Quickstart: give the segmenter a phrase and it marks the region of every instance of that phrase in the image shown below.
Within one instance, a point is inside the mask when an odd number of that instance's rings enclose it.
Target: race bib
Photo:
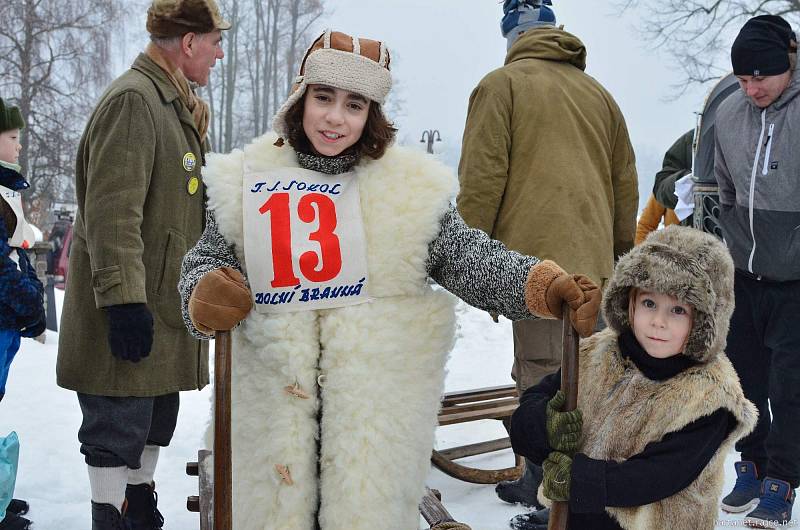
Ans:
[[[369,301],[365,234],[360,206],[358,182],[354,174],[328,175],[299,168],[279,168],[263,172],[249,172],[245,175],[243,193],[245,260],[256,311],[263,313],[275,313],[343,307]]]
[[[34,245],[36,236],[33,230],[24,217],[24,212],[21,199],[21,193],[0,185],[0,198],[6,202],[12,210],[17,220],[16,228],[14,234],[8,234],[9,238],[8,243],[10,247],[28,249]]]

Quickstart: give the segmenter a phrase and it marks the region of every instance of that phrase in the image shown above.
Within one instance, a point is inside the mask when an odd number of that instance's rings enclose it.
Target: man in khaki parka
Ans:
[[[214,0],[155,0],[148,11],[147,28],[152,41],[127,72],[111,83],[90,117],[79,146],[76,174],[78,204],[60,334],[57,373],[58,385],[76,391],[84,418],[78,436],[88,469],[92,498],[92,529],[161,529],[163,520],[155,505],[153,478],[160,448],[169,445],[177,422],[179,391],[201,389],[208,381],[207,348],[188,334],[182,320],[177,285],[182,258],[201,236],[204,223],[204,188],[200,175],[206,151],[209,107],[196,96],[189,82],[204,86],[216,61],[222,58],[221,31],[231,27],[221,17]]]
[[[578,38],[555,26],[556,21],[549,0],[506,0],[503,7],[505,14],[501,26],[509,46],[504,66],[487,74],[470,95],[459,169],[460,190],[457,201],[459,211],[468,225],[481,229],[507,245],[509,249],[554,260],[569,270],[585,274],[602,286],[612,274],[615,259],[633,247],[638,203],[638,189],[635,159],[623,116],[611,95],[595,80],[585,73],[586,48]],[[539,320],[514,322],[514,365],[512,373],[520,393],[560,367],[562,326],[556,321]],[[536,504],[535,492],[541,479],[541,470],[531,466],[520,481],[498,484],[498,495],[505,501]]]

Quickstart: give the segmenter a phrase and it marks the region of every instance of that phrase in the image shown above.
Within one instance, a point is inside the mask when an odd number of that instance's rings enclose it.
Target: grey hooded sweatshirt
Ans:
[[[800,74],[796,69],[787,88],[770,106],[760,110],[741,90],[728,97],[717,112],[715,170],[721,202],[720,222],[725,240],[733,256],[735,267],[766,279],[778,281],[800,280],[800,151],[797,146],[800,127]]]

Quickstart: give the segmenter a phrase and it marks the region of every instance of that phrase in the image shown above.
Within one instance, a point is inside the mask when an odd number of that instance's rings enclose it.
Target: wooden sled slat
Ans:
[[[511,415],[518,406],[517,391],[515,385],[505,385],[444,394],[442,401],[442,408],[438,417],[440,427],[473,421],[490,419],[502,421],[508,430]],[[511,446],[509,437],[455,447],[442,450],[433,450],[431,458],[433,465],[449,476],[467,482],[482,484],[492,484],[505,480],[514,480],[521,476],[524,466],[523,460],[515,455],[515,466],[496,470],[486,470],[458,464],[454,460],[506,449]]]
[[[438,451],[439,454],[449,460],[454,460],[502,450],[511,448],[510,438],[506,437],[498,439],[455,447]]]
[[[488,387],[464,391],[445,393],[442,399],[442,406],[447,407],[466,402],[473,402],[477,400],[487,400],[508,397],[517,397],[517,391],[515,385],[504,385],[502,386]]]
[[[477,406],[470,408],[465,406],[465,410],[449,411],[439,417],[439,425],[443,426],[485,419],[491,419],[502,420],[511,416],[518,406],[517,400],[509,401],[505,401],[492,405],[491,407]]]

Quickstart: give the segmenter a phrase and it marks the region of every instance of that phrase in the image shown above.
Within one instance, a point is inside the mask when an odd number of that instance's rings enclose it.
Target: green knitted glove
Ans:
[[[565,395],[560,389],[548,403],[546,410],[546,427],[548,438],[548,442],[552,450],[561,452],[572,456],[578,449],[582,428],[582,412],[578,409],[568,412],[559,412],[563,407],[566,400]]]
[[[543,492],[546,497],[554,501],[569,501],[572,458],[564,453],[553,451],[543,463]]]

